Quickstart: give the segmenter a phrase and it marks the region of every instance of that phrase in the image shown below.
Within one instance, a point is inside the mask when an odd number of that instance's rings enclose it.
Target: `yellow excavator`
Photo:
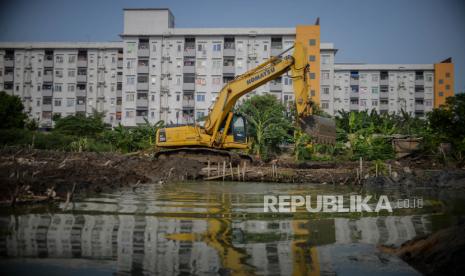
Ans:
[[[330,144],[334,143],[336,134],[335,122],[331,119],[313,115],[313,103],[310,96],[309,71],[306,49],[300,42],[296,42],[293,47],[286,50],[279,55],[272,57],[258,66],[235,78],[224,86],[220,92],[202,127],[198,124],[192,125],[169,127],[158,129],[156,136],[156,145],[160,150],[154,155],[158,158],[166,158],[174,155],[206,161],[207,160],[217,162],[227,160],[234,163],[252,160],[248,155],[234,149],[248,149],[246,118],[238,114],[234,114],[233,110],[235,105],[241,97],[262,85],[273,80],[290,71],[293,82],[293,88],[296,107],[297,118],[303,131],[309,134],[314,142]],[[292,55],[286,53],[293,49]]]

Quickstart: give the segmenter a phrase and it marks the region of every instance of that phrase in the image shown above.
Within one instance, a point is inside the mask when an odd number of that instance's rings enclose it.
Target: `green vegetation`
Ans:
[[[341,112],[336,116],[337,136],[336,145],[326,145],[312,144],[309,136],[294,127],[290,118],[286,117],[285,108],[271,95],[255,96],[247,100],[239,107],[239,111],[247,117],[249,124],[249,133],[252,138],[252,152],[259,155],[265,160],[280,153],[279,145],[290,142],[294,144],[293,156],[297,160],[356,160],[362,157],[366,160],[384,160],[393,158],[395,154],[391,142],[393,135],[405,135],[422,139],[421,154],[444,160],[446,158],[463,163],[465,159],[465,94],[459,94],[454,97],[448,98],[446,105],[427,114],[426,119],[415,118],[403,110],[400,115],[388,114],[380,114],[375,111],[347,112]],[[452,147],[449,157],[440,150],[441,143],[450,143]],[[321,110],[316,109],[319,116],[326,116]]]
[[[392,135],[406,135],[423,139],[421,153],[445,161],[452,160],[464,165],[465,159],[465,93],[448,98],[445,105],[427,114],[426,119],[415,118],[403,111],[400,115],[386,114],[379,114],[374,111],[350,112],[341,112],[336,116],[337,140],[336,145],[325,145],[313,144],[310,137],[294,126],[292,112],[286,112],[286,108],[273,96],[268,94],[260,96],[256,95],[244,101],[238,108],[238,112],[245,116],[248,121],[248,131],[252,142],[251,153],[258,155],[263,160],[268,160],[281,153],[283,145],[294,145],[293,155],[296,160],[357,160],[360,156],[367,160],[385,160],[395,157],[391,142]],[[37,131],[38,125],[36,121],[28,118],[23,112],[24,108],[19,98],[0,91],[0,145],[19,146],[41,149],[49,149],[69,151],[94,151],[98,152],[115,151],[125,153],[153,148],[156,131],[165,125],[162,121],[152,125],[146,120],[145,124],[132,128],[127,128],[120,125],[112,129],[103,123],[104,114],[95,112],[90,116],[77,115],[65,117],[53,116],[55,128],[48,132]],[[317,108],[316,112],[320,115],[326,115]],[[450,144],[450,150],[442,144]]]
[[[15,96],[9,96],[6,92],[2,91],[0,93],[0,129],[17,128],[23,128],[24,124],[27,117],[23,112],[24,108],[20,98]]]
[[[248,123],[248,131],[252,141],[252,153],[256,154],[265,160],[270,159],[270,154],[279,152],[279,145],[280,145],[291,140],[292,136],[289,135],[289,131],[292,130],[292,124],[290,119],[285,116],[285,106],[277,100],[274,96],[267,94],[262,96],[255,95],[243,102],[241,106],[238,108],[238,112],[244,116]]]
[[[36,121],[28,119],[23,112],[23,106],[19,98],[15,96],[11,96],[3,92],[0,92],[0,113],[5,120],[2,123],[0,130],[0,145],[28,147],[38,149],[73,151],[79,152],[84,151],[105,152],[112,151],[116,151],[124,153],[148,149],[154,146],[154,140],[157,129],[164,126],[162,121],[152,125],[146,120],[145,124],[139,126],[134,128],[125,128],[120,125],[113,129],[103,123],[104,113],[94,112],[91,116],[77,115],[62,118],[59,116],[53,116],[55,127],[51,132],[37,131],[38,125]]]

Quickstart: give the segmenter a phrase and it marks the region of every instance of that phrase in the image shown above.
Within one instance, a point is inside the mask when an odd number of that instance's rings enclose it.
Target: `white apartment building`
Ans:
[[[228,81],[292,46],[296,37],[296,28],[175,28],[174,17],[168,9],[124,9],[124,29],[119,42],[65,43],[0,43],[0,90],[20,96],[30,117],[38,119],[43,127],[51,127],[53,114],[64,116],[78,113],[91,114],[94,110],[105,113],[105,122],[114,125],[135,126],[147,120],[152,123],[162,120],[169,124],[185,124],[192,123],[206,115],[221,89]],[[320,43],[320,81],[315,93],[320,96],[318,102],[323,110],[332,115],[336,115],[338,111],[367,110],[375,109],[380,112],[398,112],[402,110],[421,116],[443,102],[446,97],[453,95],[453,65],[450,60],[437,64],[335,64],[336,49],[332,43]],[[279,78],[256,89],[252,94],[270,93],[285,103],[293,100],[292,79],[284,74]]]

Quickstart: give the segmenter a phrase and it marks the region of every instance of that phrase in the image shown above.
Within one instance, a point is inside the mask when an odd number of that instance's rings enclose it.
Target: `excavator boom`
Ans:
[[[310,90],[308,76],[309,67],[305,47],[297,41],[293,47],[288,49],[279,55],[268,60],[243,74],[238,76],[223,87],[209,113],[203,126],[198,125],[171,127],[161,129],[157,132],[156,143],[158,147],[169,149],[173,152],[195,152],[203,154],[207,151],[210,155],[213,149],[219,150],[232,149],[247,149],[246,121],[241,116],[233,113],[234,106],[241,97],[268,82],[277,78],[290,71],[292,79],[298,120],[303,130],[312,136],[314,142],[333,143],[335,139],[335,124],[332,120],[312,115],[312,102],[309,94]],[[292,50],[292,55],[284,55]]]

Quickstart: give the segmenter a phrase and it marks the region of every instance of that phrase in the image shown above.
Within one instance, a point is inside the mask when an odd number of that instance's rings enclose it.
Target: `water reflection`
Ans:
[[[431,214],[412,214],[401,216],[379,216],[348,218],[339,217],[311,218],[294,216],[282,217],[256,215],[262,207],[262,195],[274,189],[297,189],[301,186],[287,187],[257,184],[253,193],[247,185],[243,187],[205,184],[185,187],[182,194],[178,187],[170,188],[148,186],[136,191],[128,191],[99,198],[91,198],[66,207],[62,212],[54,214],[31,214],[2,217],[0,228],[7,234],[0,237],[0,254],[5,257],[50,258],[76,258],[115,261],[115,271],[121,274],[147,274],[170,275],[187,274],[286,275],[321,274],[318,250],[319,246],[357,243],[376,244],[382,243],[399,244],[419,234],[429,233],[431,229]],[[311,194],[321,191],[311,190]]]

